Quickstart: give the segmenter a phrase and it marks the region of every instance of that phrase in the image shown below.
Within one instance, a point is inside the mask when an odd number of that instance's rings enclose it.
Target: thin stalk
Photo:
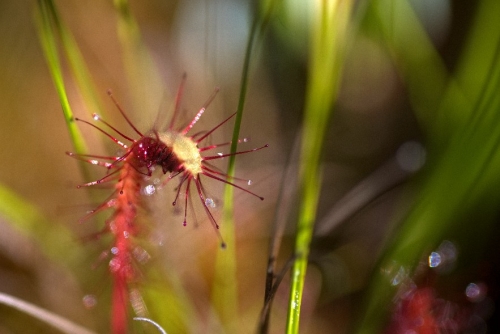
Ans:
[[[51,4],[49,1],[39,0],[36,15],[36,20],[37,28],[40,40],[49,69],[51,75],[61,104],[65,120],[67,125],[71,140],[75,149],[78,154],[83,154],[87,152],[87,148],[82,135],[78,127],[76,126],[72,110],[68,100],[63,77],[61,64],[59,58],[55,34],[53,24],[53,17],[51,11]]]
[[[296,260],[292,268],[291,281],[286,333],[299,333],[300,313],[310,245],[316,216],[316,212],[321,186],[321,179],[320,157],[324,139],[330,115],[337,96],[342,63],[345,46],[344,42],[352,6],[352,1],[341,2],[337,1],[323,0],[312,5],[312,15],[310,23],[310,31],[311,37],[309,74],[306,97],[300,164],[299,184],[302,196],[297,225],[297,231],[295,241],[295,252]]]
[[[215,276],[212,299],[213,304],[216,310],[219,315],[224,328],[229,332],[237,332],[234,320],[237,319],[238,297],[238,291],[236,275],[237,274],[236,257],[236,245],[235,230],[233,218],[233,187],[226,184],[224,195],[223,223],[221,233],[227,247],[223,252],[218,252],[215,267]],[[231,179],[234,175],[236,154],[238,141],[248,86],[250,62],[255,39],[257,33],[260,29],[261,25],[261,21],[256,17],[253,22],[250,31],[250,35],[247,44],[241,79],[240,94],[236,114],[230,151],[232,155],[229,158],[227,173]]]
[[[64,333],[79,334],[94,334],[94,332],[89,330],[66,319],[60,316],[25,301],[19,299],[13,296],[5,294],[0,292],[0,304],[6,305],[13,308],[17,309],[22,312],[40,320]]]
[[[158,107],[159,101],[157,97],[162,95],[164,88],[158,69],[155,65],[152,57],[142,38],[139,27],[130,9],[128,0],[114,0],[113,3],[117,13],[117,33],[121,46],[123,63],[126,71],[127,79],[134,110],[145,112],[156,111]]]
[[[233,215],[234,206],[233,203],[233,187],[226,184],[224,195],[223,223],[222,236],[225,241],[227,246],[224,252],[218,252],[216,262],[216,274],[212,298],[214,306],[221,318],[223,324],[228,332],[234,332],[238,329],[230,326],[235,325],[235,321],[237,314],[238,298],[236,255],[236,242]],[[237,146],[240,136],[240,130],[248,87],[250,65],[257,36],[262,33],[265,29],[276,6],[268,6],[264,12],[264,15],[256,15],[253,21],[250,30],[250,34],[247,43],[241,77],[240,92],[233,131],[230,152],[232,154],[229,158],[227,174],[230,178],[234,177]]]
[[[90,74],[79,48],[71,32],[60,18],[59,14],[53,1],[51,0],[45,0],[54,24],[54,30],[60,37],[63,50],[69,62],[70,67],[77,84],[90,113],[96,112],[102,115],[106,113],[100,101]]]

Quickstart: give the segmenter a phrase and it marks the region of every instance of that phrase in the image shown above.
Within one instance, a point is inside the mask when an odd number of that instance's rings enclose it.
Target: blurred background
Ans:
[[[444,0],[386,1],[351,1],[351,10],[342,50],[340,85],[323,142],[321,160],[322,181],[301,315],[301,333],[389,332],[400,333],[494,333],[498,328],[498,228],[497,147],[498,141],[497,54],[500,27],[495,18],[500,9],[494,0],[460,1]],[[278,271],[293,254],[297,209],[302,204],[298,183],[300,137],[310,68],[310,27],[315,19],[311,4],[292,1],[184,0],[180,1],[92,1],[54,1],[60,19],[73,36],[95,87],[97,105],[82,93],[60,44],[59,51],[68,100],[76,117],[89,120],[95,111],[118,128],[133,134],[106,94],[109,88],[140,131],[149,131],[158,115],[162,121],[170,119],[183,73],[188,73],[178,126],[189,121],[217,86],[221,90],[196,127],[200,130],[209,129],[236,111],[247,42],[253,18],[263,14],[266,3],[279,3],[257,39],[251,57],[249,85],[240,135],[251,140],[239,146],[241,150],[270,144],[265,150],[238,157],[235,175],[253,180],[250,190],[266,198],[263,202],[235,189],[235,211],[238,316],[228,328],[220,316],[213,295],[214,271],[219,242],[202,210],[197,210],[190,225],[182,227],[182,210],[171,206],[174,184],[145,197],[142,246],[149,254],[138,291],[160,285],[157,300],[144,291],[144,302],[152,314],[170,314],[157,320],[170,333],[230,332],[236,325],[239,333],[256,332],[263,305],[267,262],[274,223],[285,224],[278,259]],[[85,177],[77,162],[64,154],[74,150],[40,42],[36,23],[37,1],[0,1],[0,133],[2,202],[0,244],[0,291],[36,304],[102,334],[108,331],[111,283],[103,253],[111,246],[108,235],[98,240],[87,237],[103,228],[106,213],[80,224],[77,220],[107,197],[107,191],[76,189],[76,185],[103,177],[103,169],[89,168]],[[55,333],[59,332],[19,311],[0,305],[0,333]],[[289,296],[289,274],[285,275],[271,309],[269,333],[284,333]],[[79,125],[91,154],[115,154],[113,143],[93,128]],[[218,204],[214,211],[219,222],[223,204],[223,186],[214,181],[205,187]],[[230,141],[233,129],[230,124],[213,133],[211,143]],[[150,328],[131,324],[131,332],[156,332]],[[152,266],[162,274],[148,273]]]

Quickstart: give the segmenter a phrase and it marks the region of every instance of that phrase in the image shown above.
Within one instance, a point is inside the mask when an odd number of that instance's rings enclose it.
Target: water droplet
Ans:
[[[98,114],[94,113],[93,115],[93,119],[97,121],[98,119],[99,121],[100,117]]]
[[[424,164],[426,159],[426,151],[422,144],[418,142],[414,141],[409,141],[402,144],[399,148],[396,153],[396,159],[401,169],[410,172],[415,172],[419,170]]]
[[[248,183],[248,186],[252,185],[252,180],[248,180],[247,185]]]
[[[219,152],[216,154],[219,156],[223,156],[223,153]]]
[[[119,253],[119,249],[116,247],[112,247],[111,249],[111,253],[115,255]]]
[[[483,283],[477,283],[479,284],[473,283],[469,283],[471,284],[468,284],[465,290],[465,293],[468,299],[473,302],[478,302],[484,299],[484,298],[486,294],[486,285]]]
[[[206,198],[205,201],[206,206],[208,207],[215,208],[216,206],[216,205],[213,199],[209,198]]]
[[[428,260],[429,266],[429,267],[433,268],[438,267],[441,263],[441,255],[437,252],[432,252],[429,256]]]
[[[121,264],[120,260],[115,257],[109,261],[109,267],[111,272],[116,272],[121,269]]]
[[[89,309],[90,309],[96,306],[97,302],[97,298],[93,295],[89,294],[90,295],[85,295],[82,299],[82,301],[85,307]]]
[[[123,231],[123,234],[124,238],[129,238],[130,234],[128,231]]]
[[[140,263],[143,264],[149,261],[151,257],[149,253],[147,251],[140,247],[135,247],[133,251],[133,255],[136,260]]]
[[[90,160],[89,162],[94,165],[97,165],[99,162],[96,160]]]
[[[404,267],[400,267],[396,275],[392,278],[391,283],[394,286],[398,285],[407,277],[407,273]]]
[[[137,315],[143,316],[147,315],[147,309],[145,305],[144,301],[140,293],[137,289],[132,289],[130,292],[130,297],[129,297],[132,307]]]
[[[143,192],[145,195],[149,196],[153,195],[156,191],[156,189],[154,185],[146,185],[148,186],[144,187]]]

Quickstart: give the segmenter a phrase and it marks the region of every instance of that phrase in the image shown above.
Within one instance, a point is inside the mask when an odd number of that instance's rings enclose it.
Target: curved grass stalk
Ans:
[[[311,39],[309,72],[307,88],[300,163],[299,185],[302,196],[299,212],[295,242],[295,253],[296,259],[292,268],[290,294],[286,333],[299,333],[300,313],[310,245],[316,216],[316,212],[321,186],[320,156],[327,125],[338,91],[344,52],[346,48],[346,37],[353,1],[335,1],[325,0],[320,2],[315,2],[312,6],[312,14],[310,26]]]
[[[11,307],[17,309],[22,312],[40,320],[49,325],[59,330],[64,333],[73,334],[94,334],[94,332],[89,330],[66,319],[60,316],[25,301],[19,299],[10,295],[0,292],[0,303]]]

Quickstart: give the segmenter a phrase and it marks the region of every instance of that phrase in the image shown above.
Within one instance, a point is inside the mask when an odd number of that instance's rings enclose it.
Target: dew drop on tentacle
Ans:
[[[120,260],[116,258],[112,258],[109,262],[109,268],[112,273],[116,272],[121,269],[121,262]]]
[[[429,256],[428,261],[429,267],[433,268],[438,267],[441,263],[441,255],[437,252],[432,252]]]
[[[95,307],[97,303],[97,299],[95,295],[89,294],[87,295],[85,295],[82,299],[83,304],[87,309],[91,309]]]
[[[144,264],[150,260],[151,256],[146,250],[141,247],[138,246],[134,248],[132,252],[133,256],[139,263]]]
[[[155,194],[156,190],[156,187],[154,185],[150,184],[143,188],[143,194],[147,196],[151,196],[151,195]]]
[[[205,201],[206,206],[211,208],[215,208],[216,206],[216,205],[215,201],[211,198],[206,198]]]

